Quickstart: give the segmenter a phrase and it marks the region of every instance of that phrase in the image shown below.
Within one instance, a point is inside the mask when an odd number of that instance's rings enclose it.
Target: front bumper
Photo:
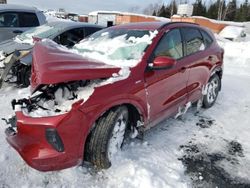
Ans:
[[[71,167],[77,165],[81,163],[83,159],[83,155],[84,145],[88,132],[89,128],[86,124],[87,120],[82,112],[76,110],[65,114],[53,117],[35,118],[25,116],[22,112],[16,112],[16,120],[17,118],[16,127],[17,130],[10,131],[10,129],[6,131],[7,141],[11,146],[15,148],[27,164],[36,169],[40,171],[50,171],[59,170]],[[57,131],[61,138],[65,149],[61,152],[55,150],[46,138],[46,129],[54,129]]]

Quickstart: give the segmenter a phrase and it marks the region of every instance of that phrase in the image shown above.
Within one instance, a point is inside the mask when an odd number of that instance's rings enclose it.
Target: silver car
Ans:
[[[23,6],[19,5],[4,4],[0,4],[0,42],[5,40],[10,39],[23,32],[28,30],[33,27],[36,27],[42,25],[46,23],[46,18],[42,11],[32,7]]]

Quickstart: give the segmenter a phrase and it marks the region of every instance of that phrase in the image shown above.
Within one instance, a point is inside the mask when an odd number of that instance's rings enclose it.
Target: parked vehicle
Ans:
[[[0,34],[1,32],[0,38],[0,42],[1,42],[5,40],[10,39],[21,33],[30,29],[33,27],[38,27],[36,26],[42,25],[46,23],[46,18],[44,14],[39,10],[35,8],[31,7],[18,5],[4,4],[0,4]]]
[[[2,56],[2,62],[7,56],[11,56],[4,61],[6,62],[1,64],[2,69],[5,69],[0,78],[0,89],[3,82],[14,83],[20,86],[25,87],[29,86],[30,82],[30,77],[32,58],[32,54],[31,52],[35,42],[46,38],[50,39],[61,45],[71,48],[80,41],[91,34],[104,28],[97,25],[85,23],[76,22],[68,21],[56,21],[54,22],[48,23],[25,32],[17,37],[0,43],[0,56]],[[12,56],[13,52],[17,50],[25,53],[18,53],[14,56]],[[16,58],[15,59],[10,62],[11,57]]]
[[[153,22],[122,25],[106,29],[98,32],[74,47],[72,51],[62,50],[54,44],[37,43],[34,49],[34,59],[32,71],[31,88],[33,95],[27,99],[13,100],[12,105],[16,112],[16,116],[9,120],[10,127],[6,130],[7,140],[20,154],[25,161],[32,167],[41,171],[58,170],[81,164],[83,160],[90,162],[98,168],[109,168],[116,153],[122,146],[125,136],[130,135],[134,137],[150,127],[155,125],[167,117],[177,114],[181,115],[191,103],[197,102],[205,108],[211,107],[215,102],[221,87],[223,56],[223,49],[219,47],[212,33],[208,30],[198,25],[186,23],[174,23]]]

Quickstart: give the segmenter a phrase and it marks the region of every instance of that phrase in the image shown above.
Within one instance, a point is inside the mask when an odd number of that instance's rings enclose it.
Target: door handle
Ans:
[[[14,30],[13,33],[16,34],[20,34],[24,32],[20,30],[19,30]]]
[[[209,61],[213,61],[214,59],[214,57],[212,56],[208,56],[207,60]]]
[[[185,67],[181,67],[179,71],[180,72],[184,73],[185,72],[187,68]]]

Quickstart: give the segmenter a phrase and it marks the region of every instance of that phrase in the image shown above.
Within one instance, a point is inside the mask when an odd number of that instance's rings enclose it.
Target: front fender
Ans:
[[[121,97],[116,97],[116,98],[112,100],[108,100],[101,104],[97,104],[90,107],[89,106],[87,111],[85,108],[80,108],[81,111],[88,117],[92,120],[92,125],[94,124],[96,120],[100,117],[106,112],[112,108],[120,105],[129,104],[135,107],[141,115],[143,118],[143,122],[146,123],[148,114],[147,111],[147,105],[142,103],[139,99],[131,96],[119,96]]]

